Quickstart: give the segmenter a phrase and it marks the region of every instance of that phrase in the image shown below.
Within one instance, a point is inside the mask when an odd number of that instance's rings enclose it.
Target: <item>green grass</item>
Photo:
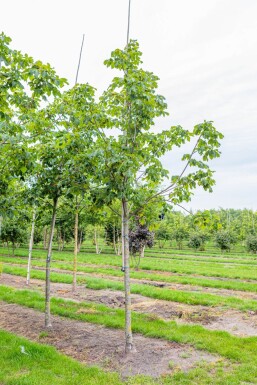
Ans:
[[[249,264],[237,264],[230,261],[229,263],[223,261],[222,263],[212,262],[207,263],[201,260],[197,261],[191,260],[172,260],[168,258],[153,258],[150,257],[142,259],[140,266],[141,270],[152,270],[156,272],[167,272],[190,275],[193,274],[212,277],[220,277],[238,279],[248,279],[257,280],[257,265]],[[114,255],[106,254],[97,255],[95,254],[80,254],[79,259],[80,263],[102,267],[110,266],[115,267],[121,267],[121,258]],[[71,261],[73,257],[71,252],[53,252],[53,260],[64,261]],[[44,259],[45,257],[45,252],[41,250],[34,250],[33,256],[37,258]],[[18,249],[16,252],[17,256],[27,256],[27,250]],[[6,257],[2,257],[1,260],[4,261]]]
[[[195,251],[200,255],[209,254],[214,255],[218,255],[222,254],[227,255],[243,255],[247,254],[246,247],[239,243],[233,246],[230,252],[223,252],[218,248],[216,246],[214,240],[205,242],[205,251]],[[154,247],[150,250],[154,250],[155,252],[164,251],[171,254],[174,253],[185,254],[196,253],[193,249],[187,246],[188,240],[184,240],[182,249],[178,249],[177,243],[173,240],[174,241],[167,241],[162,248],[159,247],[159,243],[160,242],[156,241]],[[90,239],[86,239],[82,244],[81,251],[90,252],[95,252],[95,247]],[[113,247],[111,245],[107,245],[104,238],[99,238],[99,247],[104,251],[102,252],[114,253]],[[65,244],[65,251],[74,251],[74,246],[72,242]],[[43,249],[43,243],[35,244],[35,248],[39,249]],[[54,250],[58,250],[58,244],[54,242],[53,246]],[[22,247],[26,247],[27,245],[23,243]]]
[[[198,252],[190,253],[190,254],[185,252],[179,253],[178,251],[170,253],[165,250],[161,251],[160,248],[158,251],[153,249],[146,249],[145,254],[145,258],[151,258],[176,260],[180,261],[181,260],[196,261],[209,263],[213,262],[218,263],[223,263],[246,264],[250,264],[257,265],[257,256],[253,254],[247,254],[238,256],[232,255],[216,255],[202,254]],[[72,251],[65,250],[61,252],[53,250],[53,255],[65,260],[67,256],[72,257]],[[27,256],[27,248],[20,248],[15,250],[15,255],[20,256]],[[34,249],[33,252],[34,255],[40,257],[46,253],[46,251]],[[93,250],[88,249],[87,251],[82,251],[79,255],[96,255]],[[102,253],[101,256],[108,256],[113,258],[117,257],[113,252],[109,251],[108,253]],[[5,248],[0,248],[1,252],[7,255],[9,250]]]
[[[202,363],[195,368],[186,373],[176,369],[171,377],[170,375],[163,376],[159,379],[153,379],[143,376],[130,377],[129,379],[122,381],[117,373],[107,373],[96,367],[89,367],[81,364],[57,352],[55,348],[48,346],[28,341],[28,340],[2,330],[0,330],[0,381],[1,385],[120,385],[122,384],[131,385],[223,385],[228,384],[237,385],[241,384],[241,379],[249,379],[255,372],[252,368],[247,365],[239,365],[241,366],[230,365],[229,372],[227,365],[221,361],[214,365],[209,365]],[[21,346],[23,346],[27,354],[21,354]]]
[[[96,367],[88,367],[77,362],[59,353],[52,347],[30,342],[27,340],[1,330],[0,331],[0,383],[4,385],[79,385],[83,384],[92,385],[120,385],[122,382],[117,373],[106,373]],[[27,354],[21,353],[21,346],[23,346]]]
[[[201,326],[197,325],[178,324],[174,321],[166,321],[159,319],[152,319],[149,315],[132,312],[133,324],[133,331],[137,332],[149,337],[160,338],[170,341],[175,341],[181,343],[188,343],[199,349],[202,349],[239,362],[244,363],[257,362],[257,337],[240,338],[223,331],[210,331]],[[51,301],[51,313],[57,315],[62,316],[81,321],[104,325],[104,326],[114,328],[123,328],[124,324],[124,309],[113,309],[101,304],[82,302],[80,303],[53,297]],[[10,303],[14,303],[39,310],[44,312],[44,298],[40,293],[28,290],[17,290],[6,286],[0,285],[0,300]],[[257,364],[256,366],[256,376],[257,374]]]
[[[170,248],[172,247],[168,247],[160,248],[157,245],[150,249],[145,249],[146,253],[152,252],[152,251],[156,254],[160,253],[163,254],[175,255],[179,255],[204,256],[210,256],[224,258],[240,258],[247,257],[251,258],[252,256],[254,259],[254,254],[248,252],[247,253],[245,249],[240,251],[235,251],[235,250],[228,252],[223,252],[217,249],[215,250],[212,249],[207,247],[204,251],[196,251],[192,249],[186,248],[184,248],[180,250],[176,247]],[[87,249],[87,252],[91,250]],[[83,249],[80,250],[83,251]],[[91,252],[93,251],[92,249]]]
[[[242,338],[233,336],[226,332],[208,330],[198,325],[178,324],[174,321],[166,321],[143,314],[132,312],[133,332],[138,332],[146,336],[184,343],[220,356],[223,359],[216,364],[202,364],[187,373],[178,370],[173,376],[164,376],[160,379],[151,380],[143,376],[127,380],[126,385],[244,385],[257,384],[257,337]],[[253,292],[257,292],[257,282],[241,282],[237,279],[249,279],[257,281],[257,265],[256,256],[231,253],[222,255],[209,252],[193,253],[189,250],[178,251],[166,248],[162,250],[147,250],[139,271],[131,271],[131,277],[140,280],[182,284]],[[32,343],[4,332],[0,332],[0,385],[40,385],[83,384],[87,385],[118,384],[123,383],[117,374],[107,374],[96,368],[88,368],[59,354],[52,348]],[[243,310],[257,310],[257,301],[226,296],[155,287],[138,283],[131,285],[131,292],[158,299],[162,299],[195,305],[222,306]],[[53,314],[85,322],[89,322],[113,328],[124,328],[124,310],[109,308],[103,305],[83,302],[79,303],[58,298],[51,298],[51,310]],[[106,248],[107,254],[95,255],[90,247],[86,249],[90,254],[80,253],[78,271],[116,277],[122,279],[123,274],[120,270],[121,257],[117,257]],[[0,285],[0,299],[10,303],[15,303],[44,312],[44,298],[40,292],[29,290],[17,290]],[[86,284],[88,288],[99,289],[123,290],[123,282],[100,277],[78,276],[78,283]],[[54,252],[52,267],[72,271],[73,252]],[[27,249],[16,249],[17,257],[0,256],[1,262],[27,264]],[[32,266],[44,267],[46,254],[45,250],[34,250]],[[51,280],[55,282],[72,283],[72,274],[51,272]],[[25,268],[4,265],[2,270],[6,273],[26,276]],[[32,269],[31,278],[44,279],[46,272]],[[29,357],[20,354],[19,346],[23,345],[30,354]],[[211,279],[207,277],[222,277],[230,280]],[[191,274],[201,275],[195,277]],[[1,252],[6,252],[2,247]]]
[[[169,275],[146,272],[141,270],[137,271],[131,270],[130,274],[132,278],[141,280],[162,282],[167,283],[178,283],[188,285],[194,285],[199,287],[207,287],[221,289],[236,290],[257,293],[257,283],[251,282],[241,282],[237,280],[221,280],[195,277],[191,277],[187,275],[182,276],[180,275]],[[91,273],[105,275],[116,277],[123,277],[124,274],[118,269],[114,268],[95,267],[85,266],[78,263],[78,272]],[[52,268],[57,268],[69,271],[73,270],[72,263],[52,262]],[[15,259],[5,257],[2,262],[9,263],[15,263],[25,265],[28,263],[24,259],[14,258]],[[33,260],[33,267],[45,267],[45,262],[38,260]],[[3,272],[9,272],[8,267],[6,264]]]
[[[159,255],[147,253],[144,259],[150,258],[151,259],[160,259],[158,260],[164,259],[170,261],[179,261],[177,262],[184,261],[206,263],[206,264],[210,263],[225,264],[247,265],[252,264],[250,265],[256,266],[257,262],[256,258],[243,258],[245,259],[239,258],[235,259],[233,258],[229,258],[213,256],[207,256],[185,255],[172,255],[172,256],[165,254],[164,253]]]
[[[149,285],[139,284],[131,284],[131,293],[137,294],[156,299],[171,301],[193,305],[212,306],[219,306],[246,311],[250,310],[257,311],[257,301],[253,300],[243,299],[235,297],[217,295],[213,294],[194,292],[153,287]],[[124,287],[122,282],[91,277],[84,277],[78,276],[78,283],[85,284],[88,288],[98,290],[105,289],[118,290],[122,291]],[[51,272],[51,282],[67,283],[72,284],[72,275]],[[15,275],[26,276],[26,270],[22,268],[4,266],[4,272]],[[41,279],[41,280],[45,279],[45,272],[36,270],[31,270],[31,278]]]
[[[210,262],[210,261],[217,262],[225,262],[244,263],[248,263],[257,264],[257,258],[256,254],[251,254],[249,253],[245,254],[221,253],[219,254],[215,253],[191,251],[182,250],[178,250],[160,249],[153,248],[151,249],[145,249],[145,258],[158,258],[163,259],[163,258],[176,260],[190,260],[194,259],[194,260]],[[53,254],[64,258],[73,254],[72,250],[65,249],[64,251],[53,250]],[[20,247],[15,250],[15,255],[20,256],[27,256],[28,252],[27,247]],[[81,249],[80,255],[96,255],[94,248],[88,248],[86,249]],[[99,256],[106,256],[117,257],[112,250],[109,248],[102,252]],[[46,254],[46,250],[34,248],[33,251],[34,255],[41,256]],[[0,250],[2,254],[8,255],[8,249],[4,247],[0,247]]]
[[[188,285],[194,285],[200,287],[207,287],[220,289],[237,290],[256,293],[257,291],[257,283],[251,282],[241,282],[237,280],[222,280],[212,279],[197,277],[191,277],[188,275],[180,276],[182,275],[169,275],[161,274],[157,272],[153,273],[144,271],[135,271],[131,270],[131,278],[139,279],[143,279],[147,281],[157,281],[169,283],[178,283]],[[123,273],[119,269],[113,268],[86,266],[78,264],[78,270],[79,272],[100,274],[105,275],[117,277],[123,277]],[[70,271],[74,270],[73,269],[72,263],[52,262],[52,267]],[[21,258],[16,258],[2,257],[2,261],[6,263],[14,263],[26,265],[28,262]],[[33,265],[39,267],[45,267],[45,262],[40,260],[33,260]],[[4,272],[7,272],[6,267]]]

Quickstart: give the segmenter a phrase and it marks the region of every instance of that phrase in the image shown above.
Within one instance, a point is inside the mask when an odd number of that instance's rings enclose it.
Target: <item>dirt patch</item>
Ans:
[[[124,333],[120,330],[108,329],[102,326],[65,319],[55,316],[52,317],[53,328],[44,332],[44,314],[40,312],[17,305],[13,304],[8,304],[1,302],[0,327],[4,329],[35,341],[52,345],[65,354],[89,365],[98,365],[107,370],[117,371],[124,376],[143,374],[158,377],[164,373],[170,373],[176,368],[186,371],[193,367],[201,361],[214,362],[219,358],[202,351],[198,351],[191,347],[173,342],[169,342],[158,339],[148,338],[138,335],[134,335],[134,340],[137,352],[126,356],[124,354]]]
[[[226,309],[215,307],[216,308],[211,308],[203,306],[194,306],[183,304],[166,301],[155,300],[153,301],[148,301],[132,304],[132,309],[135,311],[147,313],[153,316],[162,318],[166,320],[174,320],[178,323],[192,323],[201,325],[208,329],[213,330],[227,331],[231,334],[242,337],[253,336],[257,336],[257,312],[252,311],[244,312],[244,313],[236,310]]]
[[[147,313],[151,314],[156,317],[159,317],[167,321],[172,320],[179,321],[184,323],[188,322],[199,323],[203,325],[206,325],[212,321],[216,321],[219,317],[218,310],[216,313],[214,310],[207,307],[195,305],[195,306],[174,302],[159,300],[147,300],[137,303],[132,303],[132,310],[139,312]]]
[[[204,324],[208,323],[208,320],[216,320],[217,317],[213,310],[205,306],[181,304],[176,302],[154,299],[137,294],[131,294],[132,310],[143,313],[148,313],[156,318],[159,317],[166,320],[172,320],[181,319],[187,322],[198,320]],[[123,308],[125,303],[124,295],[123,292],[107,289],[99,290],[95,290],[87,288],[86,285],[78,285],[75,294],[71,289],[71,284],[59,283],[55,283],[51,282],[51,295],[57,297],[69,299],[77,301],[86,301],[100,303],[113,308]],[[0,281],[1,284],[8,285],[20,289],[28,289],[37,290],[43,293],[45,292],[45,282],[37,279],[32,279],[29,287],[26,285],[24,277],[6,274],[2,274]],[[197,313],[199,317],[195,317]]]
[[[243,314],[237,311],[229,310],[222,314],[216,319],[210,321],[206,327],[211,330],[225,330],[232,334],[240,337],[251,336],[257,336],[257,316],[256,312],[250,312]]]
[[[125,302],[123,294],[121,291],[103,290],[97,290],[89,289],[84,285],[78,285],[75,293],[71,291],[72,287],[71,284],[59,283],[55,283],[51,282],[51,294],[52,296],[64,298],[79,301],[85,301],[101,303],[114,308],[123,307]],[[16,276],[7,274],[3,274],[0,278],[0,283],[4,285],[9,285],[21,289],[30,289],[37,290],[41,292],[45,292],[45,283],[43,280],[31,279],[29,288],[26,284],[26,281],[24,277]],[[135,294],[131,295],[133,303],[141,302],[142,298],[147,301],[147,298]],[[149,297],[149,301],[151,300]]]

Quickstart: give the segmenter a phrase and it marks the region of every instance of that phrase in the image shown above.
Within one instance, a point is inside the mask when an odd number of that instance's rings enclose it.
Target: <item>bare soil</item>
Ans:
[[[90,324],[62,318],[57,316],[52,316],[52,321],[53,327],[42,334],[44,322],[44,314],[38,311],[13,304],[8,304],[0,302],[1,313],[0,314],[0,328],[4,329],[37,342],[49,344],[54,346],[63,353],[89,365],[97,365],[106,370],[117,371],[124,377],[141,374],[158,377],[162,374],[166,374],[171,373],[174,369],[179,368],[185,372],[201,361],[210,362],[215,362],[219,358],[202,351],[198,351],[189,346],[179,344],[175,342],[169,342],[158,339],[148,338],[138,335],[134,335],[134,341],[137,351],[126,356],[124,353],[124,335],[121,330],[111,329],[102,326]]]
[[[149,317],[160,318],[167,320],[174,320],[180,323],[190,323],[199,324],[211,330],[222,330],[238,336],[257,336],[257,313],[249,311],[244,313],[237,310],[228,309],[195,305],[190,305],[169,301],[153,299],[132,293],[132,310],[143,313],[149,314]],[[109,290],[97,290],[89,289],[84,286],[78,286],[76,293],[72,292],[70,284],[58,283],[51,283],[51,295],[54,296],[79,301],[85,301],[101,303],[114,308],[124,308],[124,297],[122,292]],[[3,274],[0,278],[0,283],[22,289],[27,288],[24,277],[14,276],[7,274]],[[44,281],[33,279],[29,288],[43,292],[45,287]]]

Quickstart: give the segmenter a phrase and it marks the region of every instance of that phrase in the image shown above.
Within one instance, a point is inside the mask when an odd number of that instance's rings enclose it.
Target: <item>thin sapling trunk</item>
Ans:
[[[80,251],[83,239],[83,230],[81,230],[80,233],[78,241],[78,254]]]
[[[2,236],[2,230],[3,218],[1,214],[0,217],[0,240]]]
[[[27,275],[26,284],[28,285],[30,284],[30,280],[31,264],[32,252],[34,240],[34,235],[35,225],[36,213],[34,208],[32,216],[32,224],[30,237],[29,248],[28,262],[27,271]]]
[[[97,226],[95,226],[94,229],[94,241],[96,249],[96,254],[99,254],[99,250],[98,239]]]
[[[133,342],[131,320],[131,304],[130,281],[130,266],[129,243],[129,221],[128,204],[126,199],[122,199],[122,231],[123,235],[122,240],[123,262],[124,278],[125,302],[125,352],[128,353],[136,351]]]
[[[77,280],[77,263],[78,245],[78,221],[79,217],[78,210],[76,207],[75,217],[74,236],[74,251],[73,270],[73,280],[72,289],[75,293],[76,290]]]
[[[50,234],[49,239],[47,256],[46,263],[46,277],[45,298],[45,327],[48,328],[52,326],[51,324],[50,313],[50,268],[52,249],[52,245],[54,232],[56,216],[57,207],[58,199],[56,196],[53,200],[53,207],[51,225]]]
[[[47,227],[44,227],[43,236],[43,247],[45,251],[47,248],[47,241],[48,231]]]

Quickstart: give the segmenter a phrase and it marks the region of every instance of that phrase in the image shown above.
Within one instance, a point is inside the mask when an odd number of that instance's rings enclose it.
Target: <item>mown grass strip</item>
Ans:
[[[133,331],[137,332],[149,337],[160,338],[171,341],[190,344],[199,349],[205,350],[236,361],[241,363],[254,364],[256,377],[257,380],[257,337],[240,338],[221,331],[210,331],[201,326],[197,325],[178,324],[174,321],[166,321],[159,319],[153,319],[149,315],[132,312],[133,324]],[[80,303],[58,298],[52,298],[51,303],[51,312],[53,314],[91,323],[98,324],[113,328],[123,328],[124,324],[124,310],[110,308],[104,305],[82,302]],[[17,290],[10,287],[1,285],[0,288],[0,299],[5,302],[17,304],[36,309],[40,311],[44,311],[44,298],[40,293],[28,290]]]
[[[238,245],[229,252],[223,252],[215,247],[207,243],[204,251],[194,250],[188,247],[187,247],[185,243],[183,249],[178,249],[175,244],[171,245],[166,245],[163,247],[159,247],[158,243],[156,243],[153,248],[144,250],[145,252],[152,251],[157,254],[162,253],[180,255],[216,256],[229,258],[230,257],[250,257],[254,255],[246,251],[245,247],[243,246],[238,247]],[[82,252],[91,253],[95,253],[95,247],[91,243],[86,241],[82,246],[80,250]],[[109,254],[115,254],[113,247],[109,246],[104,242],[99,245],[103,252]],[[74,248],[73,244],[65,245],[64,251],[73,252]],[[34,250],[44,250],[43,245],[38,244],[34,246]],[[58,251],[58,245],[54,244],[53,246],[53,250]],[[19,247],[25,249],[27,248],[27,244],[23,244]],[[8,247],[0,246],[5,249],[8,250]]]
[[[183,256],[171,255],[173,256],[162,254],[161,256],[157,256],[153,254],[149,253],[147,253],[144,258],[161,259],[172,260],[185,261],[189,261],[198,262],[224,264],[229,263],[227,264],[244,265],[249,265],[256,266],[257,264],[257,258],[247,259],[249,258],[241,259],[237,259],[219,258],[211,256],[205,256],[197,257],[192,255],[188,256]]]
[[[117,373],[107,373],[96,367],[88,367],[77,362],[57,352],[55,348],[48,346],[30,342],[28,340],[0,330],[0,341],[1,345],[0,354],[0,383],[4,385],[67,385],[79,385],[83,384],[92,385],[120,385],[122,382]],[[24,349],[25,353],[21,353],[21,345]]]
[[[131,284],[131,293],[140,295],[151,298],[176,302],[194,305],[224,307],[241,310],[242,311],[257,311],[257,301],[253,300],[243,299],[236,297],[229,297],[206,293],[190,292],[185,291],[153,287],[154,286],[139,284]],[[106,289],[122,291],[124,287],[123,282],[91,277],[84,277],[78,276],[78,283],[85,284],[89,289],[100,290]],[[51,272],[51,282],[67,283],[72,284],[72,275]],[[26,276],[26,270],[22,268],[16,268],[7,266],[9,267],[3,267],[5,272],[13,275]],[[41,279],[41,280],[45,279],[45,272],[36,270],[31,270],[31,278]]]
[[[257,283],[251,282],[242,282],[235,280],[221,280],[195,277],[191,277],[187,275],[182,276],[180,275],[170,275],[146,272],[141,270],[137,271],[131,270],[131,278],[142,280],[169,283],[180,283],[186,285],[193,285],[199,287],[208,287],[212,288],[234,290],[257,293]],[[97,268],[78,264],[78,272],[99,274],[117,277],[123,277],[123,273],[119,269],[100,267]],[[52,262],[52,267],[70,271],[74,270],[72,264],[54,261],[56,262]],[[18,258],[10,258],[6,257],[1,260],[8,263],[14,263],[26,265],[27,263],[24,259]],[[38,260],[33,260],[33,265],[36,267],[45,267],[45,262]],[[5,264],[4,271],[7,272],[7,267]]]
[[[141,270],[149,271],[150,270],[155,273],[162,272],[167,272],[175,274],[185,274],[190,275],[195,274],[210,277],[215,277],[235,279],[246,279],[257,280],[257,267],[242,265],[225,264],[224,266],[219,265],[218,268],[216,263],[206,265],[203,263],[196,263],[185,261],[179,261],[181,262],[166,260],[159,260],[149,261],[150,257],[147,261],[143,260],[140,266]],[[89,265],[103,267],[109,266],[110,267],[120,267],[120,257],[115,256],[111,257],[110,256],[86,255],[80,254],[79,258],[81,266],[82,263]],[[53,262],[68,262],[72,260],[72,254],[59,256],[59,252],[57,255],[53,255]],[[14,262],[18,260],[17,258],[7,257],[0,258],[3,262],[9,260]],[[42,260],[46,257],[41,255]],[[44,265],[43,260],[41,265]],[[39,256],[35,257],[39,259]]]
[[[29,341],[6,331],[0,330],[0,383],[3,385],[104,385],[206,385],[214,384],[213,385],[231,384],[236,385],[242,384],[242,381],[248,381],[255,375],[255,371],[249,364],[231,365],[228,372],[228,366],[222,361],[212,364],[201,363],[195,368],[186,373],[176,369],[173,375],[165,375],[158,379],[151,379],[145,376],[136,376],[122,381],[117,373],[107,373],[96,367],[89,367],[59,353],[55,348]],[[24,350],[27,354],[21,353],[21,345]]]
[[[161,259],[180,261],[184,261],[184,260],[193,262],[218,263],[224,264],[229,263],[229,264],[248,265],[257,265],[257,259],[256,255],[247,255],[238,257],[238,258],[223,256],[204,255],[195,253],[196,254],[179,254],[169,253],[158,251],[151,249],[147,249],[145,252],[145,259]],[[73,255],[71,251],[64,251],[60,252],[56,251],[53,251],[53,255],[59,259],[67,260],[67,258],[71,259]],[[95,256],[99,256],[114,258],[119,258],[114,254],[109,252],[98,255],[91,251],[86,252],[84,251],[79,254],[84,257],[86,255]],[[28,252],[27,249],[20,248],[15,250],[15,255],[27,257]],[[33,254],[40,258],[45,257],[45,250],[40,250],[34,249]],[[8,249],[0,248],[2,254],[8,256]]]

